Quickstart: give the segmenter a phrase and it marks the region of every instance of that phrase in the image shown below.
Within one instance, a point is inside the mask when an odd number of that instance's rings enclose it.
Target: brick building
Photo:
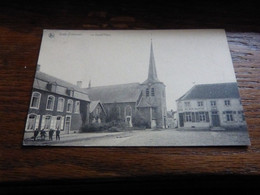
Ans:
[[[35,76],[29,108],[26,122],[24,138],[27,138],[33,136],[33,131],[37,129],[40,130],[44,129],[48,132],[51,128],[55,130],[60,129],[62,133],[68,134],[75,131],[79,130],[82,124],[89,122],[89,113],[90,101],[88,96],[84,90],[80,86],[74,85],[65,81],[52,76],[37,70]]]

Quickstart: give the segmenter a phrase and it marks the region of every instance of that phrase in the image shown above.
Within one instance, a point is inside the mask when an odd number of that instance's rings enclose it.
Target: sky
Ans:
[[[42,40],[38,61],[38,63],[41,67],[41,71],[74,84],[78,81],[83,81],[83,87],[87,87],[91,79],[91,87],[99,86],[130,83],[138,82],[141,83],[147,79],[149,63],[151,41],[152,41],[155,61],[158,79],[166,85],[166,96],[167,110],[176,110],[176,100],[180,97],[196,84],[201,84],[231,82],[236,82],[236,79],[226,37],[225,31],[220,29],[211,29],[209,30],[84,30],[44,30]]]

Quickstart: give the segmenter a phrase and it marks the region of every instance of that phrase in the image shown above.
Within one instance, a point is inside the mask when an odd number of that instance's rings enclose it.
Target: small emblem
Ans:
[[[49,38],[54,38],[55,36],[55,34],[53,33],[49,33]]]

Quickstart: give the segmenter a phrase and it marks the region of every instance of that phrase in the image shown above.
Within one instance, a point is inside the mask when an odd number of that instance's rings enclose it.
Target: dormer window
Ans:
[[[54,81],[54,83],[48,83],[46,87],[47,89],[48,90],[52,92],[56,92],[57,85]]]
[[[74,97],[74,90],[72,89],[67,89],[66,92],[68,96],[73,97]]]

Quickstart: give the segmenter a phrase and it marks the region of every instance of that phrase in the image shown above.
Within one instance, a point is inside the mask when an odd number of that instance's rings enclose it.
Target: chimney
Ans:
[[[36,71],[40,71],[40,66],[41,65],[37,64]]]
[[[77,87],[81,88],[82,86],[82,81],[77,81]]]

